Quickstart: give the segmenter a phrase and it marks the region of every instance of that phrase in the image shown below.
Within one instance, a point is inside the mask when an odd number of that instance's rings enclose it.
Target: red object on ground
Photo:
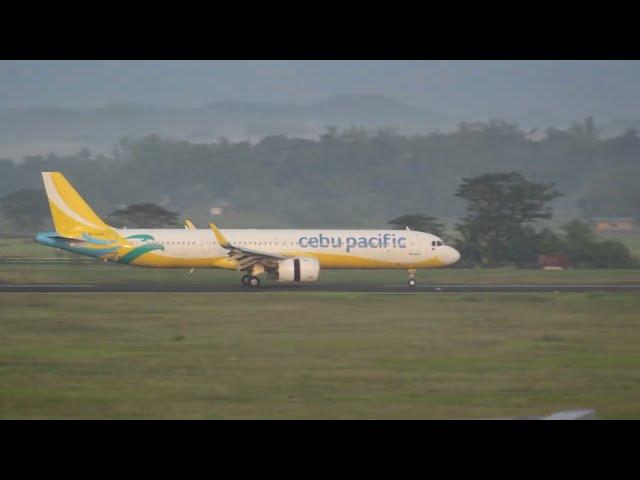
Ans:
[[[538,255],[538,265],[542,267],[556,267],[567,268],[569,265],[568,259],[566,254],[546,254]]]

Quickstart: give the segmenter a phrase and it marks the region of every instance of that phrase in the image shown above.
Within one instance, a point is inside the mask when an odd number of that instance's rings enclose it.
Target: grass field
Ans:
[[[192,274],[187,270],[150,269],[116,264],[106,264],[96,261],[88,264],[61,264],[47,265],[37,264],[29,265],[0,263],[0,283],[96,283],[100,284],[113,283],[140,282],[149,283],[204,284],[239,283],[240,273],[231,271],[196,269]],[[567,284],[582,283],[640,283],[640,269],[570,269],[562,271],[553,271],[506,268],[502,269],[448,269],[419,270],[416,277],[419,283],[429,284],[438,283],[469,283],[492,284],[527,283]],[[407,272],[403,270],[322,270],[320,274],[320,283],[395,284],[406,284]],[[266,278],[265,283],[273,282]]]
[[[488,418],[544,414],[567,408],[596,408],[600,418],[640,418],[640,294],[492,295],[421,295],[411,296],[325,293],[257,295],[34,295],[0,295],[0,418]]]
[[[103,263],[89,259],[89,263],[19,264],[2,262],[3,258],[79,259],[86,261],[88,257],[82,257],[42,246],[29,239],[11,239],[1,238],[0,243],[0,283],[113,283],[134,282],[157,283],[209,283],[214,284],[239,282],[239,274],[235,272],[211,270],[197,270],[191,275],[188,270],[172,270],[150,269]],[[417,282],[426,283],[573,283],[640,283],[640,269],[570,269],[562,271],[547,271],[536,269],[517,269],[513,268],[491,269],[447,269],[422,270],[417,273]],[[328,271],[322,270],[319,281],[329,283],[406,283],[407,275],[405,270],[357,271]],[[640,256],[640,241],[633,243],[640,238],[628,235],[620,240],[637,249],[636,253]]]

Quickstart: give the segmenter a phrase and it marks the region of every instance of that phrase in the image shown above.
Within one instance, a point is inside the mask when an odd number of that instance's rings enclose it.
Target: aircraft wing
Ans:
[[[274,267],[277,262],[288,258],[273,253],[250,249],[234,245],[224,237],[215,224],[210,223],[210,226],[220,246],[228,251],[229,258],[238,262],[238,270],[248,270],[255,265],[259,263],[266,267]]]

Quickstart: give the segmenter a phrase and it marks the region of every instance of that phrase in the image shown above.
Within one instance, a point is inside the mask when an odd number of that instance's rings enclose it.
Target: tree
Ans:
[[[462,238],[460,246],[466,256],[488,266],[492,266],[507,262],[521,262],[532,261],[536,255],[541,237],[534,227],[536,221],[551,218],[552,210],[548,203],[561,195],[555,190],[553,184],[546,184],[530,182],[517,172],[486,174],[471,178],[464,178],[455,195],[465,200],[467,204],[467,214],[456,227]]]
[[[21,189],[6,196],[0,200],[0,210],[5,218],[11,222],[18,231],[33,233],[39,229],[47,218],[50,218],[50,212],[43,189]]]
[[[408,227],[412,230],[427,232],[442,238],[443,234],[444,225],[438,221],[436,217],[429,216],[421,214],[408,214],[400,216],[388,221],[388,223],[397,229],[403,229]]]
[[[170,211],[158,205],[146,203],[147,204],[134,204],[130,205],[125,208],[112,212],[109,216],[108,221],[111,225],[119,227],[136,228],[155,228],[174,227],[178,226],[178,213]]]

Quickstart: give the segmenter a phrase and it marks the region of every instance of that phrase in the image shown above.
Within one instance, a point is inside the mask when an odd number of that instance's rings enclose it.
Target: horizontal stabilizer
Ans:
[[[82,238],[67,237],[65,236],[53,234],[49,234],[48,237],[49,238],[59,240],[75,241],[82,240]]]

